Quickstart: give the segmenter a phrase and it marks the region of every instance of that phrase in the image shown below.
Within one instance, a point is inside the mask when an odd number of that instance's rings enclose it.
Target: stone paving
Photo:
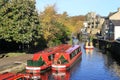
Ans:
[[[8,68],[9,70],[10,71],[9,67],[10,68],[12,68],[17,66],[17,64],[21,64],[21,65],[25,64],[26,65],[27,60],[32,59],[33,55],[34,54],[27,54],[23,55],[14,57],[9,57],[1,58],[0,61],[0,73],[5,72]]]

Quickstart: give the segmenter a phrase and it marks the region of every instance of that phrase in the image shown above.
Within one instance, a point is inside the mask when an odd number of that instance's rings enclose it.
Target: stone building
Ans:
[[[93,34],[97,34],[95,33],[100,32],[101,27],[104,21],[104,18],[99,15],[95,15],[97,14],[94,12],[89,12],[86,16],[86,20],[88,24],[87,29],[87,33]]]
[[[118,11],[114,12],[109,14],[108,17],[106,17],[102,27],[101,30],[102,33],[101,33],[105,40],[117,40],[115,39],[120,38],[120,8],[118,8]]]

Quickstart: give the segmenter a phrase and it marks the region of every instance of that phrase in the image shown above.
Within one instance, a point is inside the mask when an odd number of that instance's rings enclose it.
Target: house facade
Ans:
[[[111,21],[113,25],[113,31],[114,37],[113,35],[113,40],[117,40],[116,39],[120,38],[120,20],[113,20]]]
[[[101,29],[101,33],[105,40],[115,40],[120,37],[120,8],[118,8],[118,11],[113,13],[110,13],[106,19],[105,17],[105,20]]]

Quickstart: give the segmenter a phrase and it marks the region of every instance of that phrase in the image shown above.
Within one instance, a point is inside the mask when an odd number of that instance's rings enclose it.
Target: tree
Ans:
[[[33,47],[38,45],[39,42],[44,40],[42,37],[41,39],[42,35],[40,22],[38,16],[38,12],[36,11],[35,4],[35,0],[0,0],[0,40],[5,40],[7,44],[8,43],[13,43],[17,45],[20,49],[24,50],[25,47],[28,48],[31,46]]]
[[[4,6],[1,7],[3,8],[0,8],[0,26],[1,24],[0,29],[0,38],[10,42],[13,41],[14,41],[18,43],[20,43],[18,42],[25,44],[30,42],[35,38],[39,38],[41,33],[39,32],[40,28],[38,16],[37,11],[35,9],[35,1],[29,0],[1,0],[3,1],[0,5],[2,5],[4,4],[2,3],[5,3]],[[7,1],[9,2],[6,2]]]
[[[62,21],[64,21],[63,17],[59,14],[58,15],[55,9],[55,5],[51,6],[47,6],[44,11],[40,13],[40,20],[42,28],[42,31],[45,39],[49,47],[50,46],[54,44],[60,43],[62,42],[61,38],[62,40],[64,36],[65,38],[67,34],[66,35],[67,30],[65,26]],[[63,18],[60,18],[61,17]]]

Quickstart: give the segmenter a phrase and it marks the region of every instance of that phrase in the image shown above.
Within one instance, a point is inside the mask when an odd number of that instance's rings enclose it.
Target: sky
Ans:
[[[44,11],[45,7],[47,7],[49,5],[54,5],[54,4],[56,5],[56,9],[57,13],[62,14],[63,12],[67,12],[69,16],[85,15],[89,12],[96,12],[96,14],[98,14],[102,16],[109,16],[107,15],[111,12],[115,12],[119,9],[117,8],[120,8],[120,1],[118,0],[36,0],[36,7],[39,12],[40,12]]]

